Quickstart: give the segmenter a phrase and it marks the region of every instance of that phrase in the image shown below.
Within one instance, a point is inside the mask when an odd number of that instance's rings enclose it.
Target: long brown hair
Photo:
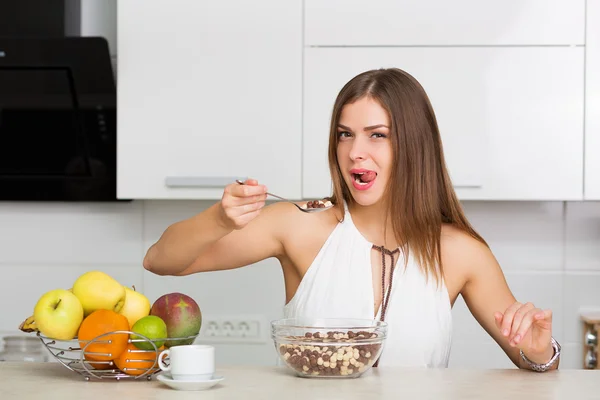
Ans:
[[[428,279],[431,274],[439,284],[443,279],[443,269],[441,259],[441,234],[442,224],[450,224],[462,230],[477,240],[487,245],[483,238],[475,231],[468,221],[457,198],[448,173],[443,152],[441,139],[434,111],[426,92],[415,78],[400,69],[392,68],[367,71],[353,78],[341,90],[334,104],[331,121],[329,143],[329,164],[333,185],[332,202],[340,206],[339,198],[351,205],[354,201],[340,171],[337,155],[338,137],[338,125],[342,109],[346,105],[367,96],[377,101],[387,111],[391,124],[390,128],[393,151],[393,168],[390,175],[390,181],[384,195],[384,203],[389,211],[395,238],[408,258],[409,249],[414,252],[414,256]]]

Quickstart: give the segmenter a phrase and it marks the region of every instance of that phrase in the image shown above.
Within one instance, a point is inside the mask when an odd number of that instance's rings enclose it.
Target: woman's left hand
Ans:
[[[510,346],[518,348],[523,351],[528,358],[535,362],[546,363],[552,356],[553,352],[551,343],[552,333],[552,311],[537,308],[531,303],[522,304],[516,301],[503,312],[505,313],[497,312],[494,314],[496,326],[500,329],[502,336],[507,338]]]

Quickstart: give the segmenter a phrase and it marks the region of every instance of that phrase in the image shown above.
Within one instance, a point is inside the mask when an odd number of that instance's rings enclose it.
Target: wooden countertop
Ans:
[[[559,370],[541,374],[517,369],[499,370],[426,369],[376,368],[355,379],[320,379],[300,378],[291,374],[283,367],[217,367],[217,373],[225,378],[220,384],[204,391],[176,391],[155,380],[97,380],[85,381],[82,376],[56,363],[22,363],[0,362],[0,399],[5,400],[59,399],[64,400],[99,399],[122,400],[153,399],[276,399],[286,394],[293,399],[414,399],[520,399],[600,399],[600,370]]]

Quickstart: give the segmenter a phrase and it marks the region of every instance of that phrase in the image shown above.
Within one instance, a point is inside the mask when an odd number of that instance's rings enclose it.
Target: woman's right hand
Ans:
[[[220,213],[222,225],[228,229],[232,229],[237,230],[241,229],[257,216],[265,205],[267,188],[263,185],[259,185],[257,180],[251,179],[247,179],[242,186],[236,182],[226,186],[220,203]]]

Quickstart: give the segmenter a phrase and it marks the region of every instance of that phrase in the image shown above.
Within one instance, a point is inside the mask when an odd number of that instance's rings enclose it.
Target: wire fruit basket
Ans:
[[[186,341],[183,343],[192,343],[198,335],[161,339],[151,339],[141,334],[126,330],[121,330],[104,333],[91,340],[80,340],[76,338],[69,340],[59,340],[46,337],[37,331],[37,335],[44,345],[57,361],[70,370],[82,375],[87,382],[92,378],[101,379],[112,379],[116,380],[125,379],[141,380],[146,379],[151,380],[153,375],[160,372],[159,364],[160,346],[156,346],[158,342]],[[127,335],[127,355],[119,365],[114,361],[119,355],[91,351],[87,348],[93,345],[110,345],[115,335]],[[128,345],[141,342],[145,342],[149,344],[150,349],[141,349]],[[161,362],[168,367],[168,357],[164,356]]]

